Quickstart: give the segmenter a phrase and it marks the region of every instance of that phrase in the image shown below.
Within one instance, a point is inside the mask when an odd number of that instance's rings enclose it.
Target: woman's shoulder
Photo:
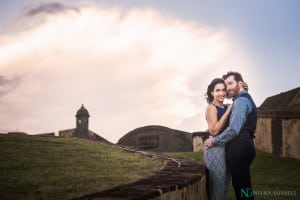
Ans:
[[[209,104],[210,105],[207,105],[206,109],[207,113],[209,111],[217,111],[217,109],[215,105],[213,104]]]

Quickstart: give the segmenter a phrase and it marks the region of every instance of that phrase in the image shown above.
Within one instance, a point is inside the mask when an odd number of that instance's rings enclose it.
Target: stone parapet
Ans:
[[[126,185],[122,185],[111,189],[88,195],[74,199],[81,200],[145,200],[167,200],[171,199],[182,200],[190,200],[207,199],[206,186],[206,173],[204,165],[191,160],[185,159],[172,158],[162,154],[136,150],[122,147],[117,147],[122,149],[125,151],[138,153],[158,159],[166,163],[165,168],[155,175]]]

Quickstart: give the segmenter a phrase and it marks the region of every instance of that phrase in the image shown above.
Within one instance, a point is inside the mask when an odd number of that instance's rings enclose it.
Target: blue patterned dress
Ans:
[[[208,170],[208,192],[209,200],[226,200],[227,188],[228,190],[229,182],[229,174],[226,169],[226,168],[225,145],[220,145],[204,150],[204,161]],[[228,106],[224,105],[224,108],[223,108],[216,106],[218,115],[217,118],[219,120],[225,112]],[[221,131],[218,134],[223,132],[224,129],[228,127],[229,123],[229,119],[228,119]]]

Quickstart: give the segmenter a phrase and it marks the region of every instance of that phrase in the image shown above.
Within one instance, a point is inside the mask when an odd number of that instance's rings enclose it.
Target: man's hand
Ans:
[[[212,140],[213,138],[214,137],[210,136],[209,137],[206,141],[205,139],[204,145],[206,149],[207,149],[213,146],[212,144]]]

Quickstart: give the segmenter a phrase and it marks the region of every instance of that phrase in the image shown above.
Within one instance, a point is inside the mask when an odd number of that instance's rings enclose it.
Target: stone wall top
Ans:
[[[257,112],[259,118],[275,118],[290,119],[294,119],[292,118],[299,119],[300,117],[300,111],[291,111],[275,110],[266,110],[258,109]]]

